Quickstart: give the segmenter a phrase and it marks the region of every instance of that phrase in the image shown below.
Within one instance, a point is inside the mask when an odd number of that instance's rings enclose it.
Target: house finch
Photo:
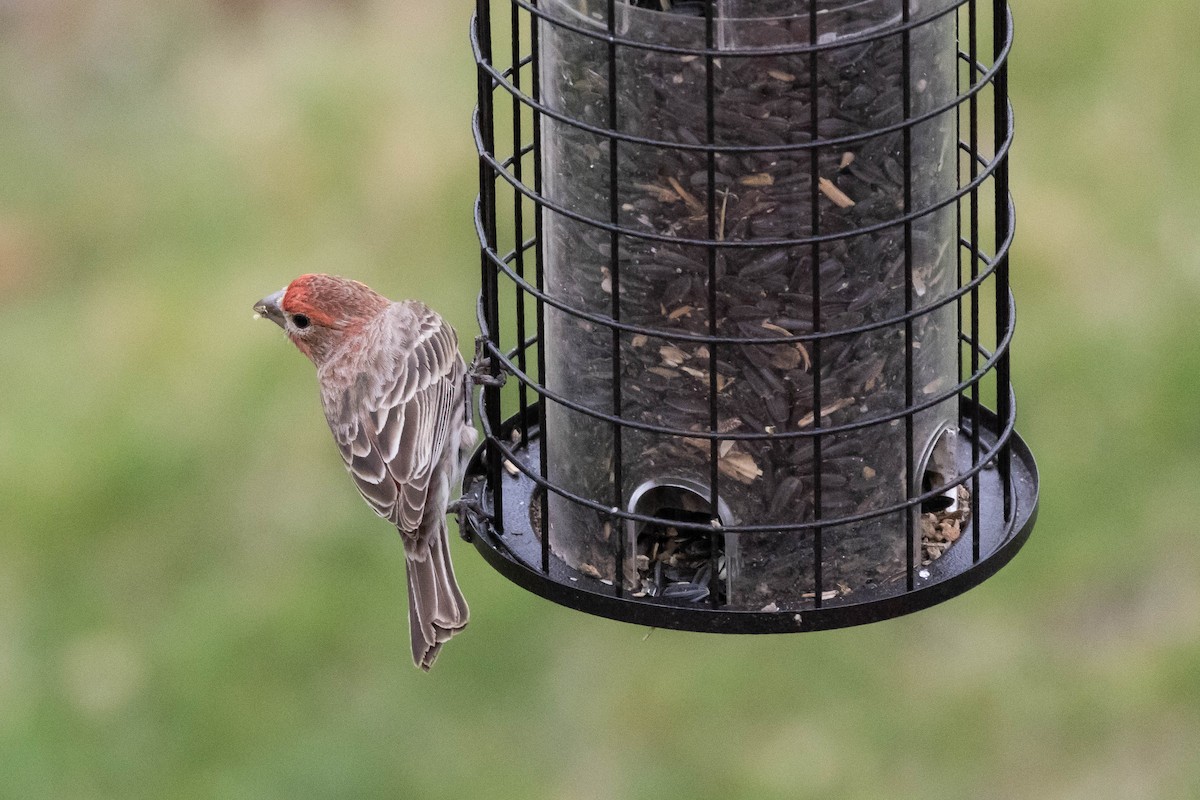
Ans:
[[[468,607],[456,583],[448,550],[446,513],[452,487],[459,479],[477,433],[468,421],[466,365],[459,352],[456,332],[440,315],[417,301],[391,302],[358,281],[314,273],[296,278],[288,287],[255,303],[254,311],[278,324],[300,351],[316,365],[325,416],[349,472],[362,496],[377,513],[397,526],[406,554],[412,652],[415,664],[428,671],[442,644],[468,624]]]

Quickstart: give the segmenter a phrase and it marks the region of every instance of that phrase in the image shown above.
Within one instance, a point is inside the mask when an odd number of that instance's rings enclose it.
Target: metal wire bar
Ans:
[[[708,439],[718,437],[723,440],[741,441],[752,440],[784,441],[795,438],[816,437],[823,434],[827,436],[884,424],[911,414],[916,414],[954,397],[990,372],[1002,353],[1006,351],[1011,341],[1012,329],[1011,324],[995,353],[990,353],[978,372],[945,392],[934,395],[922,402],[881,416],[821,429],[746,433],[729,432],[717,434],[707,431],[694,431],[665,427],[630,419],[619,419],[625,428],[669,436]],[[536,383],[516,366],[498,347],[485,343],[488,352],[508,373],[525,382],[541,397],[583,415],[611,423],[619,418],[590,408]],[[1013,312],[1010,305],[1010,319]]]
[[[549,305],[577,319],[618,329],[625,333],[642,334],[678,341],[726,345],[762,345],[815,342],[820,340],[848,336],[901,324],[911,316],[922,316],[963,297],[969,290],[992,275],[998,262],[996,258],[989,259],[980,254],[981,260],[988,266],[972,284],[961,287],[952,293],[911,313],[853,327],[816,333],[757,337],[715,336],[663,329],[615,321],[608,317],[578,309],[530,285],[509,268],[506,262],[512,258],[491,252],[489,256],[493,264],[523,290]],[[1002,244],[1001,252],[1007,252],[1011,239],[1011,233]],[[477,231],[482,235],[481,218],[476,214]],[[960,239],[960,247],[970,247],[970,240]]]
[[[910,499],[856,514],[810,522],[748,525],[731,524],[721,528],[725,534],[748,533],[787,533],[812,530],[817,527],[832,527],[856,523],[903,511],[940,495],[986,468],[1013,434],[1015,420],[1010,418],[999,433],[996,444],[981,453],[981,462],[973,465],[957,478],[916,495]],[[514,449],[498,435],[498,430],[485,426],[485,436],[496,444],[504,456],[510,460],[518,471],[524,474],[542,488],[580,506],[591,509],[605,516],[647,524],[670,525],[680,530],[707,532],[711,530],[711,524],[688,522],[621,510],[579,495],[543,479],[533,470],[521,463]],[[1010,396],[1010,402],[1015,410],[1015,398]]]
[[[681,245],[738,249],[743,248],[794,247],[836,241],[879,231],[927,216],[947,206],[961,198],[967,190],[963,189],[948,197],[923,208],[890,220],[845,231],[806,237],[738,240],[722,240],[700,239],[662,234],[620,226],[592,218],[574,211],[531,190],[513,178],[507,170],[500,168],[500,163],[494,156],[483,155],[497,173],[518,191],[545,207],[567,218],[599,230],[610,231],[614,229],[623,236],[637,239]],[[998,158],[993,158],[979,180],[986,180],[991,175]],[[1004,153],[1011,145],[1011,136],[1004,142]]]
[[[962,393],[973,383],[983,379],[996,364],[1012,340],[1012,325],[994,354],[981,347],[979,352],[987,356],[977,373],[953,386],[950,390],[907,409],[903,409],[868,421],[849,422],[815,431],[783,431],[772,433],[726,433],[716,434],[706,431],[685,431],[633,420],[619,420],[611,415],[603,414],[536,384],[525,374],[500,350],[487,344],[488,353],[518,380],[529,380],[529,386],[544,399],[597,420],[622,423],[625,428],[675,437],[705,438],[711,439],[718,435],[721,439],[737,441],[750,440],[784,440],[853,431],[899,419],[907,414],[917,414]]]
[[[542,344],[545,340],[546,305],[544,299],[545,276],[543,210],[541,205],[535,204],[535,230],[534,234],[536,287],[537,364],[539,381],[545,383],[547,379],[546,354]],[[540,562],[542,572],[548,575],[550,570],[550,554],[549,531],[550,513],[548,492],[542,491],[539,496]],[[540,195],[543,189],[541,112],[534,108],[532,114],[535,193]],[[539,100],[541,96],[540,53],[540,25],[537,18],[531,17],[531,44],[532,86],[533,96]],[[538,424],[541,435],[539,450],[539,471],[543,480],[549,480],[549,454],[552,447],[544,434],[547,429],[546,411],[548,403],[538,402]]]
[[[979,261],[978,256],[980,225],[979,187],[969,193],[969,234],[971,245],[970,275],[972,280],[979,274]],[[978,95],[972,95],[968,104],[968,132],[971,157],[969,174],[972,182],[978,173],[978,160],[974,157],[979,151]],[[978,370],[979,318],[980,294],[976,285],[971,291],[970,316],[971,362],[972,372]],[[968,7],[968,57],[970,63],[976,63],[978,56],[978,17],[976,0],[970,0]],[[980,425],[979,386],[978,382],[969,387],[972,406],[972,429],[978,431]],[[980,556],[981,538],[978,526],[971,526],[972,560],[977,562]],[[973,501],[977,504],[982,502],[978,474],[972,478],[971,489]],[[971,441],[972,460],[977,460],[980,443],[978,436],[972,436]],[[972,509],[977,518],[981,518],[982,510],[977,506]]]
[[[904,223],[903,238],[905,285],[904,307],[905,311],[904,334],[905,349],[904,366],[905,408],[912,407],[914,397],[914,281],[913,222],[909,220]],[[910,0],[900,0],[902,20],[901,47],[901,83],[902,117],[909,120],[912,113],[912,100],[911,31],[904,26],[910,19]],[[911,213],[913,202],[912,126],[905,126],[902,133],[903,205],[906,217]],[[916,467],[914,448],[915,413],[904,415],[905,445],[905,497],[910,500],[913,495]],[[915,544],[917,507],[909,506],[905,515],[906,591],[912,591],[915,581]]]
[[[813,429],[812,445],[813,459],[813,519],[818,523],[823,519],[823,471],[822,404],[823,339],[814,339],[812,343]],[[821,244],[816,238],[820,236],[821,224],[819,186],[819,149],[814,147],[810,149],[810,236],[814,240],[811,245],[811,304],[812,330],[814,334],[822,333],[821,280],[820,272]],[[809,124],[813,141],[819,140],[820,103],[818,90],[819,72],[818,54],[814,51],[808,57],[811,100],[809,107]],[[819,523],[813,528],[813,562],[814,598],[818,608],[823,599],[824,529]],[[818,10],[815,0],[809,4],[808,22],[810,47],[816,45],[818,38]]]
[[[512,97],[512,140],[515,153],[512,160],[512,174],[517,183],[523,183],[523,160],[519,153],[522,146],[522,104],[515,93]],[[511,73],[511,83],[518,92],[521,87],[520,67],[521,57],[521,43],[519,6],[512,4],[510,17],[511,31],[511,59],[514,64]],[[517,192],[513,192],[513,224],[516,243],[524,240],[524,196]],[[528,440],[528,398],[526,386],[522,384],[518,388],[519,416],[521,423],[519,427],[522,445]],[[516,296],[516,331],[517,341],[524,341],[526,337],[525,293],[517,291]],[[524,250],[518,246],[514,263],[517,274],[523,279],[525,273]],[[523,349],[517,361],[524,372],[527,368]]]
[[[1007,59],[1000,56],[1011,47],[1011,33],[1012,19],[1005,0],[993,0],[993,51],[997,66],[993,89],[995,142],[998,165],[996,172],[996,239],[1009,238],[1011,234],[1011,216],[999,214],[999,209],[1003,201],[1007,202],[1010,195],[1007,146],[1001,155],[1000,142],[1009,137],[1013,126],[1011,106],[1008,102],[1008,78]],[[1008,352],[1004,350],[997,368],[997,408],[999,413],[1009,415],[1013,411],[1009,406],[1011,370]],[[1009,261],[1006,251],[999,259],[997,275],[997,320],[1007,316],[1012,303],[1009,291]],[[1003,487],[1004,519],[1008,520],[1012,518],[1013,503],[1011,481],[1012,448],[1002,447],[998,461]],[[997,321],[997,339],[1001,335]]]
[[[960,7],[954,14],[954,45],[958,54],[958,62],[954,66],[954,94],[959,95],[962,91],[962,61],[966,62],[968,73],[967,79],[973,82],[974,73],[970,66],[975,63],[970,54],[962,54],[962,11]],[[964,248],[956,246],[954,278],[960,294],[958,302],[953,303],[960,337],[962,332],[962,256]],[[954,113],[954,139],[958,144],[961,152],[962,137],[962,106]],[[962,187],[962,153],[956,151],[954,163],[954,186]],[[962,233],[962,200],[954,204],[954,230],[958,231],[960,241]],[[962,346],[961,341],[955,351],[956,374],[961,379],[966,366],[962,354]],[[978,493],[972,493],[971,502],[971,511],[978,511]],[[964,402],[959,396],[959,417],[965,414]],[[967,156],[973,162],[977,157],[971,150],[968,143]],[[974,526],[971,530],[972,540],[979,540]],[[975,250],[972,248],[972,264],[978,264],[973,259]],[[970,28],[970,19],[966,24]]]
[[[956,330],[960,340],[963,334],[964,312],[961,293],[963,288],[964,248],[960,246],[956,248],[955,273],[957,291],[960,295],[956,302]],[[955,152],[956,186],[961,188],[963,181],[963,160],[961,151],[963,120],[963,115],[961,105],[955,112],[955,140],[959,145]],[[963,15],[960,7],[954,16],[956,49],[958,61],[967,60],[968,70],[973,61],[964,58],[961,46],[963,38]],[[961,201],[955,203],[955,226],[956,234],[961,242],[963,227],[963,205]],[[960,341],[956,349],[956,374],[961,380],[964,372],[963,348]],[[955,63],[955,90],[956,96],[962,93],[963,77],[963,67],[961,63]],[[961,418],[966,410],[964,400],[959,396],[958,413]],[[978,526],[972,526],[972,537],[978,538],[975,534]],[[976,156],[968,150],[968,157],[973,160]],[[974,76],[973,70],[967,77],[973,80]]]
[[[513,65],[502,70],[499,74],[504,78],[509,78],[521,68],[532,63],[534,59],[533,54],[519,59],[514,58]],[[520,6],[514,6],[514,14],[516,14]],[[515,88],[519,89],[519,85]]]
[[[537,17],[556,27],[573,32],[590,39],[607,42],[637,50],[697,57],[741,57],[746,58],[768,56],[800,55],[870,43],[894,34],[900,31],[931,24],[964,4],[968,0],[955,0],[953,5],[930,14],[910,21],[903,26],[890,27],[886,31],[843,36],[831,41],[788,46],[774,45],[764,48],[748,48],[741,50],[724,50],[709,46],[702,48],[690,48],[637,40],[618,36],[607,31],[602,32],[593,27],[574,24],[552,16],[536,7],[528,0],[509,0],[528,10]]]
[[[619,142],[611,136],[608,140],[609,152],[609,214],[612,227],[609,231],[609,262],[612,318],[616,323],[621,321],[620,245],[619,220],[620,209]],[[608,123],[611,130],[618,130],[618,91],[617,46],[612,37],[616,24],[616,0],[607,0],[607,27],[610,36],[607,40],[608,94]],[[624,491],[623,428],[620,423],[613,421],[613,501],[613,508],[624,508]],[[613,417],[618,418],[622,416],[621,333],[619,329],[613,328],[611,332],[612,388]],[[614,570],[616,591],[619,597],[624,590],[625,536],[618,533],[617,537]]]
[[[531,143],[520,148],[514,155],[499,162],[503,169],[507,171],[520,158],[534,151],[534,145]],[[536,109],[533,114],[537,114]]]
[[[709,601],[714,608],[720,603],[718,594],[720,538],[722,534],[717,529],[720,523],[719,505],[720,501],[718,391],[717,345],[709,346],[708,395],[709,431],[712,436],[709,440],[709,512],[712,528],[709,533],[710,554]],[[715,78],[715,58],[712,52],[715,42],[716,9],[714,0],[706,0],[704,9],[706,50],[705,61],[705,109],[706,143],[712,145],[716,139]],[[709,240],[718,240],[716,192],[716,152],[709,149],[706,154],[707,222],[707,233]],[[716,336],[718,331],[717,288],[717,248],[706,247],[707,269],[708,328],[710,336]]]
[[[785,144],[753,145],[731,145],[699,144],[653,139],[589,124],[561,113],[514,89],[501,72],[482,59],[478,43],[473,40],[472,44],[479,66],[492,74],[498,88],[519,94],[524,104],[537,108],[543,115],[569,127],[603,138],[614,137],[623,142],[680,151],[704,152],[709,150],[732,155],[742,155],[756,153],[786,153],[804,151],[815,147],[828,148],[847,147],[856,143],[898,131],[905,125],[918,123],[934,118],[963,104],[967,96],[961,95],[910,120],[904,120],[863,133],[826,138],[814,141]],[[998,60],[979,74],[980,78],[968,91],[966,95],[979,92],[988,85],[1008,56],[1011,46],[1010,40]],[[847,46],[844,41],[837,46]]]
[[[479,43],[481,58],[477,74],[479,102],[477,117],[483,129],[477,141],[480,157],[480,211],[483,227],[481,265],[481,299],[487,318],[486,326],[489,342],[499,346],[501,339],[498,298],[498,272],[491,268],[490,255],[497,247],[495,174],[488,167],[494,160],[493,80],[483,65],[491,62],[491,31],[490,0],[477,0],[476,12],[471,29],[472,38]],[[485,425],[498,430],[501,418],[501,402],[499,386],[485,386]],[[488,482],[494,487],[500,485],[502,458],[501,450],[489,439],[487,443]],[[496,492],[494,497],[498,532],[503,533],[503,492]],[[496,377],[499,373],[499,365],[493,362],[490,373]]]

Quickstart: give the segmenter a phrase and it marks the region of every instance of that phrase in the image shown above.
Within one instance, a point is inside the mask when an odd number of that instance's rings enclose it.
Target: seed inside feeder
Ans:
[[[766,48],[809,44],[806,17],[721,21],[721,46],[763,50],[763,55],[713,60],[713,138],[719,146],[761,149],[707,154],[670,144],[700,145],[708,140],[705,58],[617,46],[617,109],[609,109],[607,46],[558,26],[547,26],[541,39],[544,99],[556,112],[601,130],[611,125],[664,146],[621,141],[615,147],[617,185],[609,187],[614,146],[584,128],[542,118],[546,194],[596,226],[553,213],[545,216],[546,290],[570,308],[610,316],[616,303],[622,322],[662,332],[615,335],[606,325],[580,325],[569,314],[547,307],[547,385],[597,414],[678,430],[674,436],[627,428],[620,432],[621,488],[611,461],[595,456],[616,449],[612,422],[549,404],[550,481],[605,505],[644,481],[679,479],[704,487],[710,479],[713,444],[702,433],[717,431],[809,433],[895,415],[905,407],[906,383],[915,399],[932,397],[957,381],[957,322],[953,303],[913,318],[908,342],[903,324],[869,326],[904,315],[909,284],[913,309],[938,302],[956,287],[955,211],[952,203],[902,224],[907,190],[911,209],[928,208],[954,194],[957,177],[935,166],[954,142],[955,116],[945,113],[914,128],[909,153],[895,124],[903,118],[903,37],[899,32],[817,52],[815,91],[809,53],[769,54]],[[715,453],[719,492],[741,521],[787,525],[854,515],[900,502],[921,488],[905,478],[905,426],[894,420],[822,436],[818,466],[811,437],[718,441]],[[748,579],[722,589],[736,608],[800,607],[833,590],[838,597],[903,570],[907,515],[898,513],[825,530],[821,591],[813,585],[813,536],[805,533],[740,535],[738,547]],[[953,14],[910,29],[912,74],[923,82],[911,98],[913,116],[947,102],[957,90]],[[551,545],[568,565],[591,564],[607,579],[615,575],[615,546],[599,534],[603,516],[551,496]],[[688,19],[692,6],[646,1],[616,7],[622,36],[669,46],[704,47],[704,19]],[[822,36],[872,32],[901,24],[893,5],[831,2],[822,12]],[[914,415],[913,448],[920,451],[938,428],[958,419],[955,397]],[[545,0],[546,13],[577,23],[579,10],[604,20],[607,2]],[[627,576],[653,570],[654,562],[638,541],[626,549]],[[870,231],[811,245],[754,244],[861,230]],[[716,334],[744,341],[710,346],[671,335],[708,335],[715,320]],[[852,141],[818,149],[814,174],[811,150],[769,150],[845,137]],[[755,341],[863,328],[859,333],[790,342]],[[618,234],[614,253],[611,223],[661,239]],[[755,246],[707,247],[676,243],[673,238]],[[645,534],[665,541],[689,538],[677,529]],[[720,3],[752,16],[759,5]],[[614,347],[622,390],[614,392]],[[613,192],[619,213],[610,218]]]

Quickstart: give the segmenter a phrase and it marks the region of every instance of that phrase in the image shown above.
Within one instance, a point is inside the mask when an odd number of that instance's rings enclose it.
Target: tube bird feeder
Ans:
[[[720,632],[780,632],[836,627],[896,616],[951,597],[990,576],[1022,546],[1035,520],[1039,483],[1033,457],[1015,431],[1015,405],[1009,378],[1014,315],[1008,277],[1014,215],[1007,186],[1013,126],[1006,88],[1011,26],[1006,3],[970,0],[479,0],[471,34],[480,80],[475,132],[480,158],[481,344],[506,387],[485,386],[481,401],[485,438],[464,487],[485,511],[464,531],[497,569],[529,590],[581,610],[643,624]]]

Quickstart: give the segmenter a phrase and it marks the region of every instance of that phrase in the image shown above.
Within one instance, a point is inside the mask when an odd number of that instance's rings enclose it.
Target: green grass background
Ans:
[[[401,546],[352,491],[322,423],[310,367],[271,326],[251,321],[250,303],[306,270],[353,274],[393,296],[421,296],[471,332],[478,253],[469,217],[478,175],[468,123],[474,92],[466,0],[349,3],[150,0],[0,0],[0,798],[496,798],[598,800],[613,798],[1050,798],[1200,798],[1200,459],[1198,311],[1200,304],[1200,103],[1191,1],[1015,0],[1018,39],[1010,79],[1019,127],[1012,174],[1020,227],[1012,264],[1020,317],[1014,364],[1021,423],[1042,467],[1043,508],[1035,535],[1013,564],[979,589],[931,611],[866,628],[794,637],[715,637],[642,629],[571,612],[515,589],[459,541],[453,547],[474,620],[427,676],[409,663]]]

